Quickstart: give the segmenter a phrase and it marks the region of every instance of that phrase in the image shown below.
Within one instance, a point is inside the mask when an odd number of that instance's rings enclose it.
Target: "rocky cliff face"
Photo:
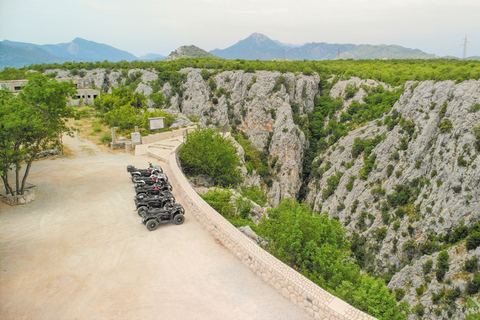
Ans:
[[[292,105],[297,106],[296,111],[300,116],[304,116],[313,110],[315,97],[318,92],[319,77],[267,72],[246,73],[242,71],[234,72],[224,72],[217,75],[210,80],[204,81],[200,70],[188,70],[188,76],[184,86],[185,90],[181,101],[173,99],[172,107],[177,108],[186,114],[199,117],[202,124],[209,125],[222,126],[229,123],[245,133],[256,148],[267,151],[271,159],[277,159],[276,163],[281,165],[276,168],[272,185],[267,188],[272,205],[277,205],[281,199],[296,196],[301,184],[300,180],[303,152],[307,142],[303,131],[294,122],[293,118]],[[254,174],[247,180],[259,183]],[[215,83],[215,89],[210,88],[210,83]]]
[[[331,216],[338,218],[359,241],[354,243],[356,252],[364,262],[366,268],[378,274],[385,273],[395,274],[389,284],[390,289],[400,289],[406,292],[405,298],[411,305],[422,304],[429,319],[453,315],[464,316],[461,309],[453,307],[444,300],[432,302],[432,297],[440,291],[458,288],[462,294],[472,275],[461,270],[466,261],[479,254],[478,250],[467,251],[462,236],[458,236],[459,241],[450,240],[451,247],[443,245],[448,250],[450,267],[442,282],[435,278],[438,256],[443,244],[434,237],[451,234],[459,227],[472,225],[480,219],[480,160],[475,146],[476,142],[474,127],[480,125],[480,112],[474,112],[474,106],[480,102],[480,81],[467,81],[457,84],[452,81],[439,82],[427,81],[422,83],[408,82],[404,93],[395,105],[394,110],[380,121],[375,121],[353,131],[316,159],[316,178],[310,181],[307,202],[319,211],[328,211]],[[424,274],[422,266],[430,258],[433,262],[432,272]],[[365,155],[367,145],[374,146],[369,155]]]

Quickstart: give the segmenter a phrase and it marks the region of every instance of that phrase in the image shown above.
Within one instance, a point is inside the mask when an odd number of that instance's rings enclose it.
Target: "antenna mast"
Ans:
[[[463,51],[463,60],[467,59],[466,58],[467,44],[468,43],[467,39],[467,35],[465,35],[464,43],[463,46],[464,46]]]

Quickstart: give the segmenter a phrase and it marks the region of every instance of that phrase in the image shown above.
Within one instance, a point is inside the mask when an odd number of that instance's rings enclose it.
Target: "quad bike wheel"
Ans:
[[[153,219],[146,221],[146,226],[149,231],[153,231],[157,229],[159,225],[158,221],[154,219]]]
[[[175,224],[178,225],[182,224],[183,223],[185,219],[183,214],[177,214],[174,218],[174,220],[173,218]]]
[[[140,217],[142,217],[144,213],[146,213],[148,211],[147,207],[143,206],[139,207],[139,209],[138,207],[137,212]]]

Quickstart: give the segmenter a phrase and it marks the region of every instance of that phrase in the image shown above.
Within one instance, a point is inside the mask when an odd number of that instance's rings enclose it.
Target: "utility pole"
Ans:
[[[467,59],[466,58],[467,44],[468,43],[467,39],[467,35],[465,35],[465,37],[463,45],[463,60]]]
[[[337,48],[337,60],[341,59],[339,58],[340,54],[340,50],[341,49]]]

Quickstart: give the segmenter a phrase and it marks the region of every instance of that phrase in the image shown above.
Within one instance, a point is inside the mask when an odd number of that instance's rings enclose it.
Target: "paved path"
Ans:
[[[33,166],[29,181],[37,185],[37,199],[31,204],[13,207],[0,203],[0,319],[263,319],[311,319],[307,314],[258,278],[245,266],[210,236],[187,210],[185,223],[181,225],[164,225],[152,233],[147,230],[134,210],[132,184],[126,171],[127,163],[144,168],[152,158],[127,154],[108,154],[99,150],[94,144],[76,139],[66,139],[67,144],[77,157],[38,161]],[[182,203],[182,196],[173,191],[178,203]],[[168,164],[160,163],[169,175]]]

